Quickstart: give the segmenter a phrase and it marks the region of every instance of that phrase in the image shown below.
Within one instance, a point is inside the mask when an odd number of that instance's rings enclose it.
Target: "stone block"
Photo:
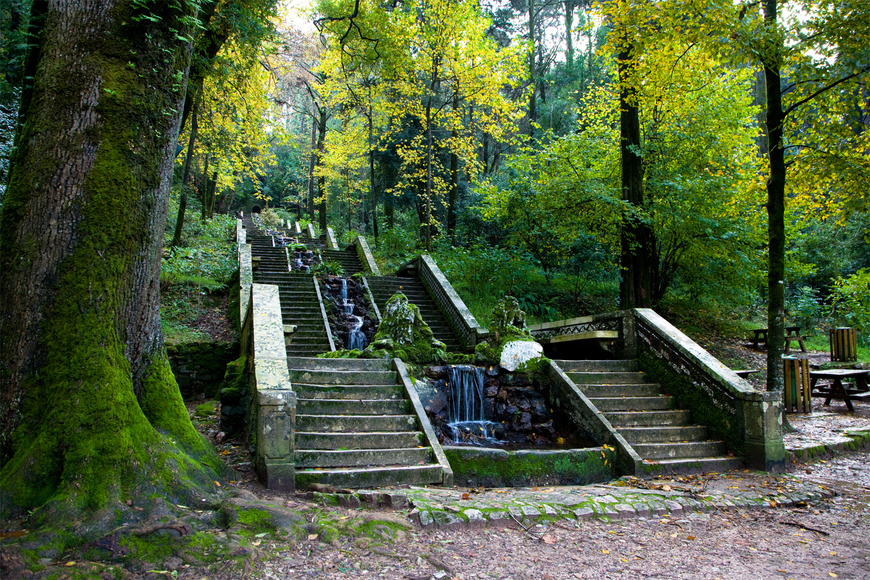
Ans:
[[[622,503],[620,504],[615,504],[614,508],[618,515],[619,519],[627,519],[635,517],[637,514],[636,510],[631,506],[627,504]]]
[[[481,529],[486,528],[487,522],[482,512],[476,509],[466,509],[463,513],[467,520],[467,525],[469,529]]]
[[[589,507],[583,507],[577,509],[573,511],[573,515],[579,519],[587,520],[591,518],[596,513],[593,509]]]

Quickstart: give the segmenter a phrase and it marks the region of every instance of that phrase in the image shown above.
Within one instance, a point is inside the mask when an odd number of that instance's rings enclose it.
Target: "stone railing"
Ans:
[[[621,332],[623,325],[623,313],[608,313],[544,323],[529,326],[529,331],[538,342],[545,343],[554,343],[591,338],[607,340],[617,340],[621,338]]]
[[[442,486],[449,487],[453,486],[453,471],[433,429],[411,378],[403,361],[398,358],[393,358],[393,366],[403,386],[405,396],[410,400],[411,405],[434,456],[442,469]]]
[[[239,322],[243,325],[246,318],[250,299],[251,288],[253,280],[252,245],[245,243],[238,245],[239,270],[240,278],[239,283],[240,287],[239,302]]]
[[[336,240],[333,229],[327,226],[325,235],[326,239],[326,249],[331,250],[339,250]]]
[[[236,223],[236,238],[237,246],[246,243],[246,230],[244,227],[242,219],[237,218]]]
[[[777,392],[759,392],[688,337],[650,309],[634,309],[624,319],[624,332],[626,352],[639,360],[641,367],[651,379],[658,382],[684,406],[691,411],[693,420],[706,426],[713,436],[722,438],[735,451],[743,454],[749,467],[770,471],[783,469],[785,460],[785,451],[782,438],[782,405],[781,394]]]
[[[403,266],[398,271],[410,273],[420,279],[447,321],[467,348],[472,349],[489,335],[488,330],[480,326],[470,311],[434,261],[429,255],[423,254]]]
[[[251,309],[246,321],[249,331],[249,381],[251,410],[248,414],[252,421],[256,440],[255,455],[255,467],[260,480],[268,489],[290,491],[295,491],[295,472],[294,468],[295,440],[296,395],[292,390],[288,369],[278,285],[252,284],[250,297]]]
[[[364,272],[372,275],[379,276],[381,275],[380,271],[368,244],[366,240],[363,236],[359,235],[348,249],[354,248],[363,267]]]

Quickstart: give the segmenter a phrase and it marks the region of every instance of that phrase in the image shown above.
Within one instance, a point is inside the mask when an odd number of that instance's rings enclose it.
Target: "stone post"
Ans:
[[[784,471],[786,464],[786,453],[782,436],[783,420],[783,411],[782,394],[778,391],[758,393],[761,398],[743,399],[742,406],[745,434],[745,459],[748,467],[769,472],[779,472]]]
[[[278,285],[252,284],[253,340],[253,375],[252,386],[254,390],[252,401],[255,406],[253,418],[256,423],[256,468],[260,481],[271,490],[295,491],[295,441],[296,395],[291,389],[287,361]]]

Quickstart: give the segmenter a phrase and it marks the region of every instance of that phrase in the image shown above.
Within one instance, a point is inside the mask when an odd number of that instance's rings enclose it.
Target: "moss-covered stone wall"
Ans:
[[[617,476],[614,470],[615,453],[612,448],[600,447],[564,450],[528,450],[508,451],[497,449],[444,446],[444,452],[453,470],[455,484],[472,487],[512,487],[554,485],[582,485],[609,481]]]
[[[239,344],[208,341],[192,342],[166,345],[171,367],[184,399],[190,399],[202,394],[210,398],[218,396],[220,387],[225,375],[227,364],[239,357]]]

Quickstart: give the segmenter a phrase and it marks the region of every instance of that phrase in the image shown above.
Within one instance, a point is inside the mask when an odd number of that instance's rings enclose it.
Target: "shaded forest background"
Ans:
[[[712,326],[729,333],[766,323],[768,257],[766,92],[762,62],[769,47],[760,6],[710,2],[718,24],[674,3],[620,5],[569,0],[520,0],[477,4],[443,0],[395,4],[323,0],[303,16],[314,28],[284,15],[264,42],[247,43],[244,31],[226,39],[205,73],[179,143],[162,275],[167,310],[186,311],[198,295],[225,287],[232,273],[231,252],[220,244],[229,221],[219,216],[261,205],[285,219],[331,225],[344,245],[361,233],[369,239],[384,270],[391,271],[419,252],[429,250],[484,326],[495,301],[506,294],[516,296],[533,321],[553,320],[619,308],[627,229],[645,227],[650,239],[629,238],[628,245],[644,246],[649,304],[686,324]],[[868,177],[867,9],[855,3],[836,11],[825,2],[803,3],[806,13],[780,15],[778,62],[786,107],[812,95],[783,124],[788,172],[785,213],[785,311],[787,320],[820,337],[833,325],[857,326],[864,342],[870,329],[870,282],[866,196]],[[22,86],[30,2],[10,0],[0,10],[3,37],[0,80],[0,183],[4,183]],[[640,141],[630,149],[640,159],[641,200],[626,200],[619,117],[627,102],[637,110]],[[812,96],[826,82],[836,86]]]

